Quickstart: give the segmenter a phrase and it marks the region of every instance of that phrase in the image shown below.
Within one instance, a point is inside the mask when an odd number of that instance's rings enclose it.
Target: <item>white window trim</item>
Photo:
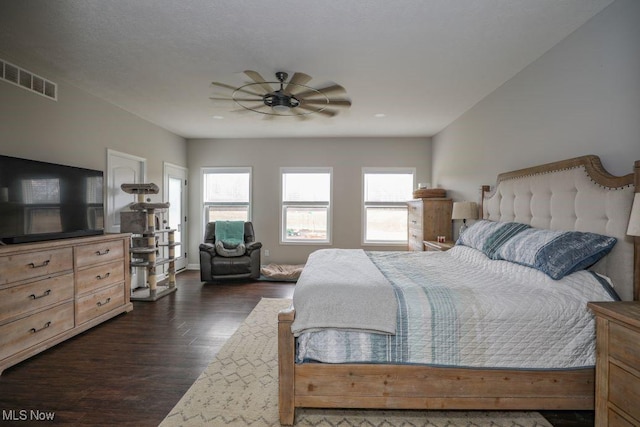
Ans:
[[[364,246],[400,246],[405,247],[408,243],[408,235],[406,240],[402,241],[370,241],[366,240],[366,213],[365,190],[365,174],[400,174],[404,173],[413,175],[413,188],[416,188],[416,167],[363,167],[361,175],[361,244]],[[375,202],[375,206],[398,206],[402,205],[402,202]]]
[[[253,181],[252,168],[251,166],[241,167],[210,167],[202,167],[200,175],[200,195],[201,217],[201,223],[202,227],[200,235],[204,237],[204,234],[207,222],[207,216],[206,211],[208,206],[213,205],[205,203],[204,198],[204,175],[208,173],[249,173],[249,197],[247,217],[248,217],[247,221],[252,221],[252,214],[253,202],[252,193]]]
[[[324,246],[332,244],[333,190],[333,167],[280,167],[280,174],[279,185],[280,215],[279,226],[280,244],[285,245],[289,245]],[[286,173],[328,173],[330,179],[329,200],[327,218],[327,240],[300,240],[294,241],[286,239],[286,231],[284,226],[285,222],[284,217],[284,210],[285,202],[283,199],[283,175]],[[317,202],[297,202],[297,204],[314,204]]]

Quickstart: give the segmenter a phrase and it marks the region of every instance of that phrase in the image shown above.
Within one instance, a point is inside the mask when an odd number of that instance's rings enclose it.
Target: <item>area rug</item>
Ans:
[[[262,299],[235,333],[225,344],[214,359],[162,422],[160,427],[183,426],[253,426],[258,427],[279,426],[278,407],[277,324],[277,312],[291,304],[289,299]],[[335,410],[298,408],[296,412],[295,426],[368,427],[427,427],[552,427],[538,412],[459,411],[352,410]]]

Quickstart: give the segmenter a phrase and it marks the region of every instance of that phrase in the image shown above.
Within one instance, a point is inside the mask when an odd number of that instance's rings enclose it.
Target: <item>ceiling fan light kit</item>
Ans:
[[[351,102],[347,97],[331,98],[332,94],[345,95],[346,91],[342,86],[334,84],[326,87],[317,89],[307,85],[311,77],[303,73],[296,72],[288,82],[289,75],[285,72],[280,71],[275,73],[277,81],[273,82],[268,82],[257,72],[247,69],[244,73],[253,81],[237,88],[227,84],[212,81],[213,86],[234,90],[230,97],[210,97],[214,100],[231,101],[242,107],[242,111],[249,111],[269,116],[294,116],[301,119],[306,119],[309,115],[318,114],[328,117],[332,117],[338,114],[338,108],[347,108],[351,107]],[[273,89],[272,85],[276,85],[277,89]]]

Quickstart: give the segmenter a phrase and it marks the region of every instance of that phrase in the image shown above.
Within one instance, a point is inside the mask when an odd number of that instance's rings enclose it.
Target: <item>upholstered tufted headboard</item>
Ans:
[[[591,155],[500,174],[493,190],[488,193],[488,187],[483,187],[482,208],[483,218],[496,221],[513,221],[544,229],[587,231],[615,237],[619,240],[611,252],[591,269],[610,277],[617,292],[623,300],[632,300],[640,288],[638,271],[640,267],[634,252],[638,243],[626,233],[635,190],[634,174],[617,177],[606,172],[597,156]]]

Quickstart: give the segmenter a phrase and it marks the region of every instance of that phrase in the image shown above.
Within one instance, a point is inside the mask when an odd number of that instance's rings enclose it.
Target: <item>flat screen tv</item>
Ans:
[[[103,172],[100,171],[0,155],[0,243],[9,244],[104,234]]]

